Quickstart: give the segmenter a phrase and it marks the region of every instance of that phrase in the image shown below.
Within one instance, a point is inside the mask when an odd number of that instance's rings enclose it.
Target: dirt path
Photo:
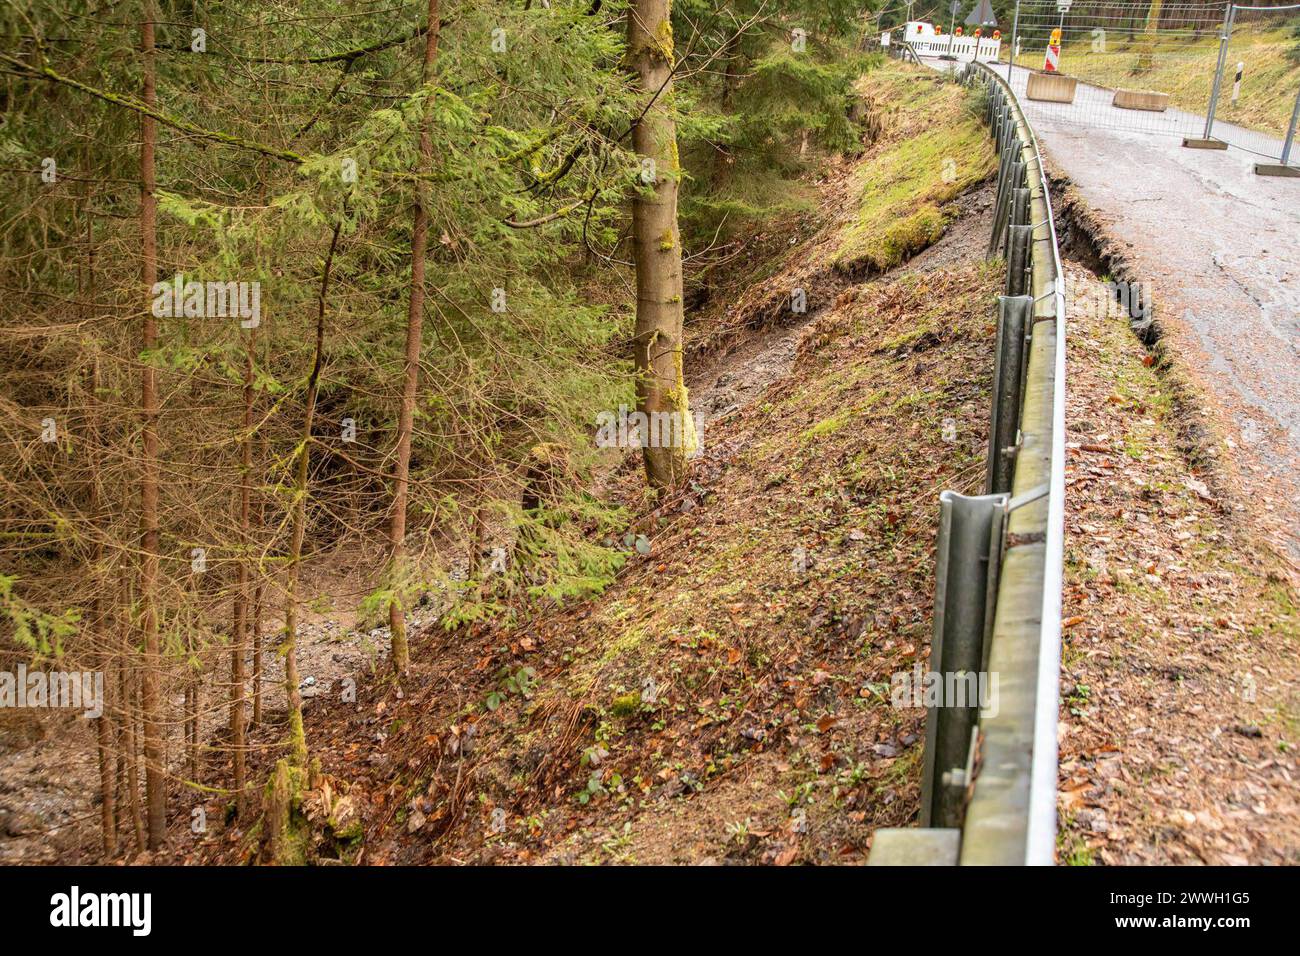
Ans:
[[[802,338],[807,330],[831,310],[834,295],[813,295],[823,290],[809,289],[810,296],[824,303],[799,321],[766,329],[747,338],[741,345],[690,376],[694,407],[703,412],[705,423],[725,417],[757,398],[767,386],[790,373]],[[966,265],[979,259],[991,228],[991,211],[996,193],[995,185],[991,183],[973,190],[955,203],[956,217],[942,239],[919,253],[908,261],[872,281],[887,282],[902,273],[920,273]],[[832,288],[837,292],[857,285],[837,275]]]

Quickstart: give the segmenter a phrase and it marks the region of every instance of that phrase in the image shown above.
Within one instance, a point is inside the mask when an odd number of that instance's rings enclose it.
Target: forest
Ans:
[[[591,492],[610,455],[591,441],[597,419],[629,408],[675,423],[671,441],[644,441],[645,501],[680,486],[697,439],[683,377],[683,311],[710,296],[711,274],[735,262],[756,230],[808,203],[800,179],[823,155],[855,146],[851,85],[870,58],[859,52],[871,12],[848,0],[776,9],[771,3],[443,2],[417,3],[9,3],[5,10],[3,154],[9,183],[1,265],[5,286],[2,574],[6,659],[57,662],[62,671],[102,673],[108,702],[97,732],[104,855],[162,846],[180,789],[220,789],[237,815],[260,815],[268,777],[305,789],[313,751],[303,720],[295,635],[314,594],[303,588],[303,569],[344,552],[359,570],[347,593],[361,627],[377,629],[371,665],[400,688],[413,656],[407,621],[413,609],[432,602],[437,627],[454,631],[600,593],[627,559],[628,510]],[[262,739],[272,718],[283,748]]]

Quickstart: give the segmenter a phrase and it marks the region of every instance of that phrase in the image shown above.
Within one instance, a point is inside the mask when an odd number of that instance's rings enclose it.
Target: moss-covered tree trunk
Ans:
[[[302,712],[302,701],[296,657],[297,595],[302,550],[305,534],[310,455],[313,425],[323,360],[326,306],[331,270],[341,231],[340,224],[335,226],[323,267],[319,294],[313,362],[308,378],[302,432],[296,460],[296,471],[292,502],[292,528],[286,575],[285,598],[285,629],[279,652],[284,662],[284,685],[289,732],[290,756],[292,767],[306,769],[308,754]]]
[[[638,410],[672,423],[667,439],[653,442],[643,436],[645,470],[650,487],[660,492],[678,485],[685,476],[687,452],[695,444],[683,374],[683,302],[682,257],[677,217],[677,199],[680,174],[675,125],[672,113],[674,47],[670,16],[670,0],[633,0],[628,14],[628,60],[643,95],[642,113],[633,130],[634,149],[642,159],[640,189],[633,201],[633,231],[637,284],[634,356],[637,375]]]
[[[1138,70],[1143,71],[1151,69],[1154,62],[1154,56],[1163,4],[1163,0],[1152,0],[1148,13],[1143,39],[1139,47]]]
[[[404,385],[399,415],[399,426],[394,477],[394,495],[390,525],[391,570],[398,589],[404,576],[402,568],[405,546],[406,518],[413,421],[419,379],[425,286],[429,196],[427,182],[418,179],[415,189],[412,240],[412,270],[409,296]],[[409,669],[409,649],[405,620],[405,610],[400,597],[395,596],[389,606],[391,661],[395,673],[399,678]],[[437,52],[439,33],[439,0],[429,0],[425,50],[420,83],[427,83]],[[426,103],[419,133],[419,173],[427,175],[432,166],[433,147],[429,121],[431,105]]]

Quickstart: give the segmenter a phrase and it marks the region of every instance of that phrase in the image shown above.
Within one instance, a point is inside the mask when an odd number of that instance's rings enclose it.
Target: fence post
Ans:
[[[934,628],[927,682],[940,681],[938,706],[930,706],[927,713],[920,826],[925,827],[960,827],[967,781],[953,772],[966,767],[972,731],[978,718],[980,677],[984,666],[986,639],[990,632],[1003,544],[1003,526],[1008,498],[1005,494],[965,496],[949,490],[940,494],[940,520],[937,548]],[[963,688],[961,705],[946,692]]]
[[[999,309],[992,406],[986,474],[986,493],[993,494],[1010,491],[1014,469],[1014,451],[1019,424],[1026,332],[1032,320],[1033,297],[1028,295],[999,297]]]
[[[1207,141],[1211,139],[1211,134],[1221,88],[1224,69],[1235,16],[1235,5],[1229,4],[1225,15],[1224,28],[1210,100],[1208,107],[1203,139]]]
[[[1289,161],[1297,128],[1297,123],[1300,119],[1300,94],[1298,92],[1285,140],[1283,145],[1279,164],[1265,163],[1254,163],[1254,170],[1257,175],[1291,177],[1300,177],[1300,166],[1290,166]]]
[[[1298,91],[1290,122],[1284,144],[1281,156],[1281,165],[1285,167],[1288,165],[1290,153],[1294,142],[1297,127],[1297,123],[1300,118],[1300,91]]]
[[[1008,47],[1008,57],[1007,80],[1009,87],[1012,81],[1012,74],[1016,52],[1018,35],[1018,24],[1020,8],[1020,0],[1016,0],[1016,4],[1013,21],[1013,28]]]
[[[1016,186],[1014,182],[1009,201],[1009,210],[1003,246],[1003,257],[1008,266],[1008,282],[1010,282],[1012,228],[1030,224],[1030,206],[1031,198],[1029,188],[1022,186]]]

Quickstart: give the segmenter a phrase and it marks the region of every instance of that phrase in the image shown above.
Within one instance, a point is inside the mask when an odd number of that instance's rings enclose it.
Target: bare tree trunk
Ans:
[[[161,668],[156,587],[159,561],[157,387],[152,358],[146,358],[141,369],[142,457],[140,471],[140,526],[141,530],[140,599],[144,659],[141,677],[141,705],[143,724],[149,849],[157,848],[165,841],[166,815],[166,771],[159,681]],[[141,227],[145,310],[143,318],[142,351],[151,351],[157,344],[157,324],[149,304],[157,278],[155,146],[156,142],[156,121],[142,113],[140,162],[141,180]],[[141,30],[143,61],[143,103],[151,109],[156,107],[154,18],[157,14],[153,0],[147,0]]]
[[[245,370],[243,388],[244,409],[241,448],[241,482],[238,518],[240,531],[238,577],[234,599],[231,662],[230,731],[232,755],[232,786],[236,795],[236,812],[242,812],[245,804],[246,774],[246,692],[245,658],[248,648],[249,601],[251,545],[251,491],[253,459],[254,385],[254,356],[257,330],[250,328],[246,343]]]
[[[487,538],[486,508],[475,508],[471,513],[471,521],[470,542],[467,558],[467,580],[474,581],[480,581],[482,572],[482,560]]]
[[[97,744],[100,774],[102,845],[105,858],[110,858],[117,853],[117,820],[113,758],[113,726],[112,709],[109,705],[112,689],[108,681],[114,655],[111,650],[112,643],[105,589],[108,584],[103,567],[103,546],[96,544],[93,558],[93,580],[94,594],[92,616],[95,639],[100,643],[100,670],[105,676],[104,698],[101,702],[101,714],[97,721]],[[93,433],[94,461],[98,461],[99,415],[98,398],[100,379],[98,358],[96,357],[92,375],[90,402],[94,418]],[[100,477],[98,465],[92,466],[90,512],[98,521],[102,520],[99,485]]]
[[[633,228],[637,282],[634,357],[637,374],[638,410],[647,414],[652,423],[649,436],[641,435],[648,484],[659,493],[677,486],[685,477],[687,455],[696,442],[683,373],[683,303],[682,258],[677,219],[677,198],[680,175],[674,118],[671,112],[674,52],[670,19],[670,0],[633,0],[628,15],[628,58],[647,102],[633,132],[634,149],[642,158],[641,189],[633,199]]]
[[[285,669],[284,683],[290,733],[291,760],[295,766],[306,769],[308,754],[302,715],[302,702],[296,658],[297,609],[296,600],[300,561],[305,530],[310,452],[312,429],[322,362],[326,305],[331,268],[341,229],[340,224],[335,226],[322,272],[313,364],[308,380],[306,401],[293,500],[292,535],[288,560],[286,588],[285,633],[280,649]]]
[[[742,33],[738,31],[727,40],[721,55],[724,62],[720,100],[720,110],[724,115],[731,113],[732,97],[739,78],[740,41]],[[716,144],[713,184],[715,188],[725,186],[730,180],[735,158],[729,146],[724,144]]]
[[[198,720],[200,693],[198,674],[189,675],[185,692],[185,733],[190,779],[196,783],[201,781],[198,732]],[[191,655],[195,652],[192,641],[188,646]]]
[[[259,572],[253,594],[251,623],[253,666],[252,680],[253,684],[251,724],[255,726],[261,723],[263,702],[263,672],[264,654],[262,624],[264,577]],[[265,499],[260,493],[257,499],[255,524],[260,542],[265,520]],[[264,434],[259,444],[258,462],[267,461],[267,439]]]
[[[130,626],[129,616],[125,612],[122,617],[121,648],[119,656],[119,693],[122,733],[122,749],[125,757],[126,803],[130,811],[133,831],[137,848],[141,850],[147,848],[143,817],[140,801],[136,725],[138,708],[136,684],[132,662],[133,655],[129,640]],[[121,597],[120,606],[125,609],[131,607],[131,594],[125,576],[121,582]]]
[[[259,578],[254,591],[252,611],[252,647],[253,667],[252,712],[250,718],[250,726],[258,726],[262,721],[263,687],[263,657],[264,651],[261,618],[263,591],[263,581]],[[257,527],[261,527],[260,520]]]
[[[105,590],[110,585],[103,566],[105,547],[97,540],[92,549],[90,578],[93,591],[91,620],[93,639],[97,642],[100,671],[105,675],[105,688],[96,727],[101,796],[101,833],[103,854],[106,859],[116,855],[117,837],[113,742],[113,721],[108,701],[113,692],[109,681],[114,655],[111,649],[113,641]],[[105,518],[100,487],[101,475],[99,464],[102,439],[102,411],[100,401],[100,365],[97,353],[93,360],[86,403],[89,417],[87,443],[91,451],[87,511],[97,525],[102,526]],[[87,318],[92,319],[95,291],[93,214],[90,209],[90,184],[86,183],[82,210],[85,220],[85,252],[78,269],[78,299],[89,304]]]
[[[413,417],[419,380],[425,286],[425,263],[428,228],[428,187],[423,180],[416,180],[412,240],[412,269],[405,354],[405,379],[400,411],[390,532],[390,566],[395,588],[400,589],[404,574],[403,568]],[[391,645],[391,661],[394,672],[399,678],[409,670],[409,647],[406,630],[405,613],[400,597],[394,597],[389,606]],[[421,84],[427,83],[432,66],[436,58],[439,35],[439,0],[429,0],[425,51],[421,77]],[[432,167],[433,148],[429,120],[431,110],[426,102],[419,138],[419,173],[427,173]]]

